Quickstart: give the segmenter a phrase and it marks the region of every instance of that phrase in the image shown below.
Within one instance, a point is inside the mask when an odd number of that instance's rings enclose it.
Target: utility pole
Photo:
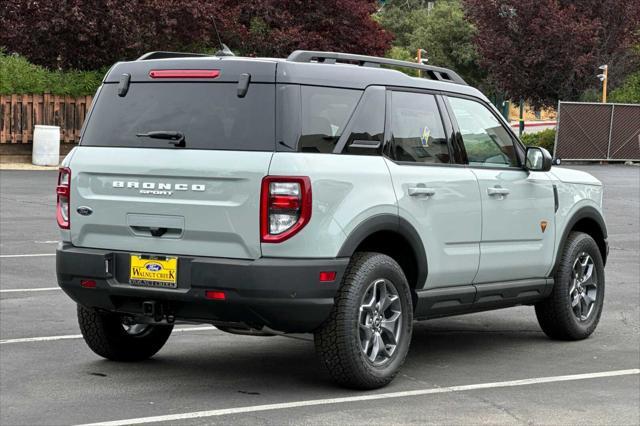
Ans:
[[[604,71],[603,72],[603,73],[597,75],[597,76],[600,80],[602,83],[603,88],[601,89],[603,90],[602,95],[602,103],[606,103],[607,101],[607,91],[608,69],[608,65],[600,65],[599,69]]]

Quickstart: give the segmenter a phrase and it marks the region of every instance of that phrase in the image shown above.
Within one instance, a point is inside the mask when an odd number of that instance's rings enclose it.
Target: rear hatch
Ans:
[[[80,142],[71,159],[71,241],[75,246],[147,253],[253,259],[260,256],[259,212],[261,180],[267,174],[275,143],[275,62],[242,59],[199,58],[151,60],[117,64],[109,73],[97,96]],[[250,79],[246,94],[242,89]]]

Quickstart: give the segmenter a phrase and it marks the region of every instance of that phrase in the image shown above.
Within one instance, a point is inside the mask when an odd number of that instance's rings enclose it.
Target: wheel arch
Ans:
[[[409,283],[415,303],[415,290],[420,287],[426,282],[428,267],[425,248],[417,231],[407,220],[393,214],[382,214],[371,217],[357,226],[349,235],[343,244],[337,257],[350,257],[357,251],[376,251],[390,256],[401,266]]]
[[[565,246],[567,239],[571,231],[576,231],[585,233],[591,236],[597,244],[602,257],[603,263],[606,264],[608,253],[608,246],[607,239],[608,237],[606,225],[602,214],[595,208],[591,206],[584,206],[575,212],[567,222],[564,228],[558,247],[551,276],[555,274]]]

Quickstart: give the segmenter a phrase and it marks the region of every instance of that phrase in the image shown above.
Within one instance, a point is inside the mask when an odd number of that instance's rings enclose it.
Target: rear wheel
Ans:
[[[124,322],[121,316],[110,313],[101,312],[78,305],[78,321],[83,337],[88,346],[97,354],[105,358],[116,361],[139,361],[150,358],[162,348],[168,339],[173,329],[173,325],[131,324]]]
[[[604,267],[600,251],[595,241],[587,234],[573,231],[568,237],[558,266],[554,278],[554,287],[551,296],[535,306],[537,318],[542,329],[550,338],[562,340],[578,340],[586,338],[591,335],[597,326],[602,312],[605,287]]]
[[[408,351],[412,332],[412,303],[408,283],[400,266],[391,258],[385,255],[376,253],[357,253],[353,258],[347,270],[329,319],[315,334],[316,350],[322,363],[335,381],[343,386],[360,389],[372,389],[384,386],[394,378],[404,361]]]

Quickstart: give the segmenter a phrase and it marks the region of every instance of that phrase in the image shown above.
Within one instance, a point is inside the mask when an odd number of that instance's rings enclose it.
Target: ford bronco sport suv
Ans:
[[[339,53],[296,51],[286,59],[224,57],[158,52],[114,65],[105,77],[84,126],[80,143],[65,159],[58,175],[57,220],[63,239],[57,250],[58,285],[78,304],[79,326],[89,347],[100,356],[121,362],[150,358],[166,343],[175,322],[209,323],[226,332],[245,334],[313,333],[319,359],[337,383],[359,389],[382,387],[394,378],[409,351],[413,321],[521,305],[533,305],[543,331],[553,339],[582,340],[594,332],[602,311],[605,286],[604,266],[608,251],[600,182],[586,173],[554,167],[547,150],[523,146],[486,97],[448,69],[380,58]],[[398,68],[419,69],[421,79],[402,73]]]

